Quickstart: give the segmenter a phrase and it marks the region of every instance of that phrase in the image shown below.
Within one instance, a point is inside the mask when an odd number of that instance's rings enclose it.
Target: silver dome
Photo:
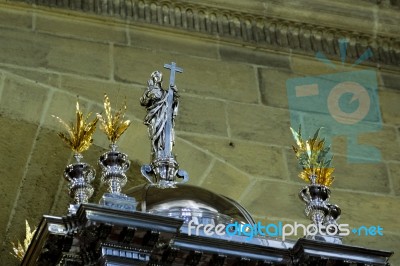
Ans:
[[[216,194],[204,188],[183,184],[176,184],[175,187],[162,188],[154,184],[146,184],[132,188],[126,192],[127,195],[135,198],[138,203],[137,210],[149,213],[165,216],[183,219],[187,223],[192,220],[196,224],[216,224],[220,223],[225,224],[236,222],[250,224],[254,224],[254,221],[250,214],[237,202],[225,196]]]

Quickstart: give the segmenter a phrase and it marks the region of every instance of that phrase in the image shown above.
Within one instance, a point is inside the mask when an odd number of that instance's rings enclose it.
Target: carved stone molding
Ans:
[[[42,6],[56,7],[105,16],[117,17],[123,20],[195,33],[206,37],[243,44],[247,46],[272,49],[276,49],[303,54],[314,54],[319,51],[332,58],[339,58],[339,39],[345,38],[348,42],[348,48],[347,57],[354,62],[365,51],[370,48],[374,56],[368,60],[380,65],[400,67],[400,37],[388,36],[343,29],[315,24],[298,22],[270,17],[263,15],[198,4],[188,3],[177,1],[122,0],[25,0],[26,2]]]

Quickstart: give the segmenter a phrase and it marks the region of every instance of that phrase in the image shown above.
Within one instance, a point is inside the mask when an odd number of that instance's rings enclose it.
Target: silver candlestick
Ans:
[[[102,171],[101,182],[108,185],[108,189],[109,193],[114,194],[121,194],[121,188],[126,185],[127,179],[126,172],[130,166],[130,161],[128,160],[128,156],[124,153],[117,151],[117,144],[110,144],[111,150],[107,152],[100,156],[99,161],[99,165]]]
[[[77,162],[69,165],[65,168],[64,173],[64,177],[69,183],[69,192],[70,196],[74,199],[74,204],[70,204],[69,213],[75,213],[79,207],[79,205],[83,203],[87,203],[89,199],[93,194],[94,190],[90,183],[94,180],[95,176],[95,171],[93,167],[86,163],[79,161],[82,159],[82,155],[77,152],[74,156]]]
[[[93,188],[90,184],[95,177],[95,170],[89,164],[81,162],[82,157],[81,153],[89,149],[93,141],[92,137],[95,131],[98,118],[94,118],[92,121],[88,121],[89,115],[84,115],[79,106],[79,102],[77,100],[76,107],[76,122],[69,124],[65,122],[60,118],[54,116],[65,128],[68,133],[60,132],[58,133],[59,137],[64,141],[71,150],[75,152],[74,158],[76,159],[76,163],[67,166],[64,171],[64,178],[70,182],[69,187],[69,194],[74,200],[74,204],[70,205],[69,212],[74,214],[81,203],[87,203],[89,198],[93,195]]]
[[[339,218],[341,213],[341,209],[336,205],[329,203],[330,193],[331,193],[329,188],[323,185],[317,184],[312,184],[305,187],[300,191],[299,196],[306,204],[305,212],[306,216],[310,218],[314,226],[315,231],[310,230],[311,235],[308,235],[307,238],[325,241],[335,243],[342,243],[342,239],[339,235],[340,231],[337,221]]]
[[[313,137],[306,140],[302,140],[301,127],[297,132],[291,128],[292,133],[297,145],[292,147],[295,153],[299,163],[303,170],[299,175],[300,178],[310,183],[299,192],[299,197],[306,204],[305,212],[306,216],[311,219],[314,230],[308,237],[336,243],[342,242],[338,236],[340,232],[337,222],[341,212],[340,208],[336,205],[330,204],[329,200],[331,192],[328,186],[332,184],[334,178],[332,174],[334,170],[330,165],[332,158],[328,158],[329,146],[325,146],[325,140],[318,137],[320,129],[317,130]]]
[[[173,62],[170,64],[165,64],[164,67],[171,70],[169,86],[166,90],[162,86],[163,74],[159,71],[154,71],[149,79],[147,88],[140,100],[141,105],[147,108],[147,114],[143,122],[148,126],[149,136],[151,140],[151,157],[152,161],[150,165],[143,165],[141,171],[144,177],[150,182],[162,188],[173,187],[178,183],[183,183],[188,181],[188,175],[184,170],[180,170],[177,162],[172,152],[172,148],[175,142],[174,126],[175,118],[178,112],[179,99],[178,91],[175,83],[175,73],[184,71],[179,67]],[[177,178],[182,178],[181,182],[177,182]]]
[[[306,203],[305,213],[312,221],[318,228],[324,223],[325,217],[328,213],[329,209],[327,205],[330,195],[330,190],[326,186],[315,184],[307,186],[302,189],[299,194],[300,198]]]
[[[108,207],[116,209],[121,209],[129,211],[135,211],[136,209],[137,203],[135,199],[126,195],[120,192],[127,181],[126,173],[130,166],[130,162],[127,155],[117,150],[117,145],[113,144],[110,144],[111,150],[101,155],[99,161],[99,165],[102,170],[101,181],[108,186],[108,192],[103,195],[99,203]]]
[[[122,188],[127,182],[127,178],[126,173],[131,165],[127,155],[119,151],[116,142],[127,129],[131,123],[129,119],[124,121],[124,117],[126,109],[126,105],[112,114],[110,101],[107,95],[104,95],[104,107],[105,115],[97,114],[97,116],[100,122],[100,128],[107,136],[111,143],[110,146],[110,150],[100,156],[98,163],[102,171],[101,180],[102,183],[108,185],[108,192],[103,195],[100,201],[101,204],[111,208],[120,209],[131,211],[135,211],[137,203],[135,199],[121,193]]]

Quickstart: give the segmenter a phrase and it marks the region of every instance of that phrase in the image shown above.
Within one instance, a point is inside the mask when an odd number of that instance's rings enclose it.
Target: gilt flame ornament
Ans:
[[[64,126],[67,131],[68,135],[62,132],[57,133],[63,141],[76,153],[81,153],[89,148],[93,141],[92,137],[95,131],[98,120],[96,116],[94,120],[89,122],[87,121],[91,114],[90,112],[87,116],[84,116],[82,112],[79,107],[79,103],[77,100],[76,107],[76,117],[75,126],[72,122],[70,126],[60,118],[56,116],[53,116]]]
[[[298,132],[291,128],[290,129],[298,147],[292,146],[298,160],[299,164],[304,170],[298,176],[305,181],[310,182],[313,184],[319,184],[329,186],[333,183],[334,178],[332,175],[334,168],[330,167],[332,159],[327,156],[330,150],[330,146],[325,146],[325,139],[321,139],[318,137],[321,127],[316,131],[313,137],[306,140],[302,140],[301,130],[300,126]]]
[[[27,220],[25,220],[26,230],[25,238],[22,245],[19,239],[17,243],[18,244],[16,244],[12,242],[11,243],[13,247],[13,252],[15,253],[11,253],[14,257],[21,261],[22,261],[29,246],[32,241],[32,240],[37,228],[31,230],[31,228]]]
[[[129,120],[124,120],[125,113],[127,108],[125,102],[122,108],[116,111],[113,116],[111,109],[111,104],[108,96],[105,93],[104,98],[104,103],[105,117],[98,113],[97,112],[97,117],[100,122],[100,128],[107,136],[109,141],[113,144],[117,143],[116,142],[128,128],[132,122]]]
[[[116,142],[125,132],[130,125],[131,121],[129,120],[124,120],[126,109],[126,103],[124,103],[123,107],[115,111],[113,116],[111,109],[111,104],[108,96],[105,93],[104,98],[104,108],[105,114],[104,118],[101,114],[96,114],[100,122],[100,128],[107,136],[110,143],[110,150],[100,156],[98,163],[102,171],[101,180],[102,183],[108,185],[108,193],[105,193],[99,203],[108,207],[132,211],[136,210],[137,203],[135,199],[127,196],[121,192],[122,188],[127,182],[127,178],[126,173],[130,166],[130,162],[128,158],[128,155],[119,151]]]
[[[74,157],[77,162],[67,166],[64,171],[64,177],[69,183],[69,193],[75,204],[71,204],[69,210],[70,213],[75,213],[81,203],[87,203],[94,191],[93,187],[89,184],[95,179],[95,169],[90,165],[80,161],[83,157],[81,153],[89,149],[93,141],[92,137],[95,131],[98,118],[96,117],[91,121],[87,122],[91,114],[84,116],[79,106],[79,102],[77,100],[76,107],[76,122],[69,125],[60,118],[53,115],[67,130],[67,134],[62,132],[58,133],[61,139],[68,145],[71,150],[75,152]]]

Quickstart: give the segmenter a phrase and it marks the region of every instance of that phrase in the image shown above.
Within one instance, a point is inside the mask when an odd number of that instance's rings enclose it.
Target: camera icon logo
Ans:
[[[360,70],[300,78],[294,78],[287,80],[286,84],[291,122],[291,126],[295,128],[301,125],[305,136],[311,136],[319,126],[324,128],[324,133],[327,143],[331,143],[334,136],[344,136],[347,140],[347,150],[346,154],[348,162],[356,163],[377,162],[381,161],[381,155],[380,150],[373,146],[364,143],[360,145],[358,138],[360,134],[379,131],[382,127],[382,123],[378,98],[376,72],[369,70]]]

